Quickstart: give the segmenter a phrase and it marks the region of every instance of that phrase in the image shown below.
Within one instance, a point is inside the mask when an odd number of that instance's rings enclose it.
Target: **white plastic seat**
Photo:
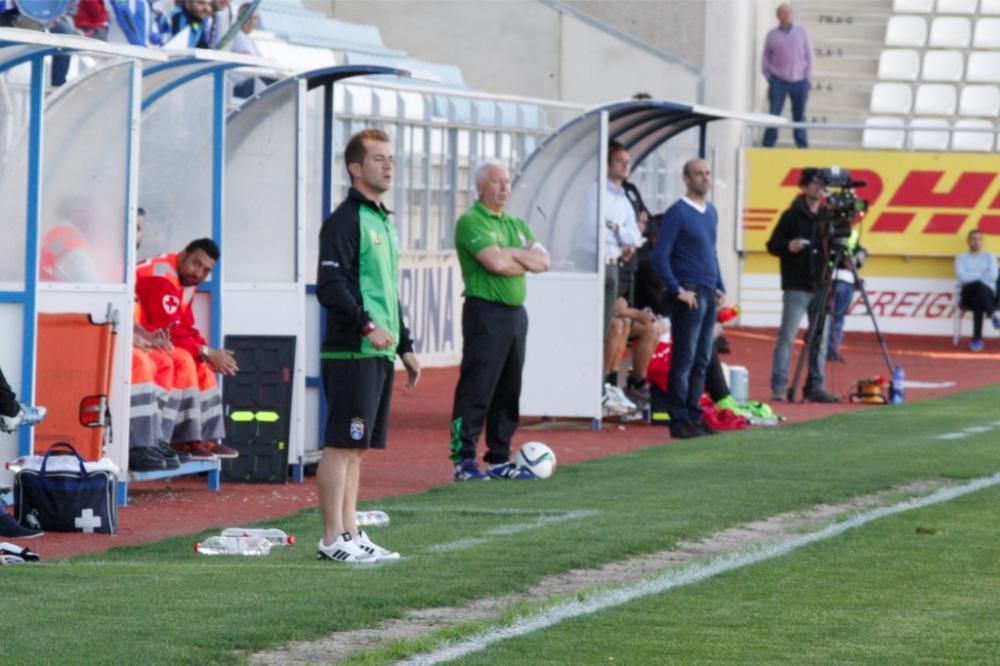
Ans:
[[[973,52],[969,57],[968,68],[966,74],[966,81],[975,82],[1000,83],[1000,52]]]
[[[1000,113],[1000,87],[989,85],[967,85],[962,90],[959,108],[959,115],[966,116],[997,117]]]
[[[981,0],[979,11],[979,15],[1000,15],[1000,0]]]
[[[893,5],[893,12],[898,14],[901,13],[931,13],[933,9],[934,0],[894,0]]]
[[[993,125],[990,121],[977,119],[962,119],[955,123],[956,130],[952,136],[951,150],[958,151],[991,152],[993,148],[994,140]],[[971,129],[992,130],[979,132],[965,131],[957,131],[961,129]]]
[[[972,28],[970,20],[963,17],[945,17],[935,17],[931,26],[928,46],[943,48],[967,48],[971,42]]]
[[[908,141],[909,150],[947,151],[949,146],[950,133],[946,131],[910,130]],[[939,118],[916,118],[911,122],[910,127],[943,128],[948,128],[949,124],[947,120]]]
[[[912,91],[910,85],[904,83],[884,82],[878,82],[872,88],[870,102],[870,112],[875,113],[904,114],[910,113],[913,101]]]
[[[927,21],[921,16],[899,15],[890,18],[887,25],[885,41],[886,46],[915,47],[923,47],[927,40]]]
[[[876,116],[866,119],[866,126],[879,125],[897,126],[901,129],[878,129],[866,127],[863,133],[862,142],[864,148],[901,150],[904,146],[905,140],[905,132],[902,128],[904,124],[902,119],[893,117],[880,117]]]
[[[937,0],[937,8],[936,10],[938,14],[975,14],[977,8],[978,0]]]
[[[960,51],[950,50],[943,50],[939,51],[927,51],[924,56],[921,79],[925,81],[938,81],[957,82],[962,80],[964,66],[963,55]]]
[[[980,49],[1000,49],[1000,18],[981,18],[976,23],[973,44],[974,47]]]
[[[949,116],[954,114],[957,101],[957,94],[955,86],[945,84],[929,83],[918,86],[914,108],[914,113],[920,115],[926,115]]]
[[[918,51],[911,49],[887,49],[882,51],[879,61],[878,78],[892,80],[915,81],[918,77],[920,66],[920,57]]]

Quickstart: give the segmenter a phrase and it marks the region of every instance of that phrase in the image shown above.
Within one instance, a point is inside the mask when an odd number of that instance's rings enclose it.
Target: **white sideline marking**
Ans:
[[[949,440],[954,440],[963,438],[970,435],[988,432],[997,427],[1000,427],[1000,421],[995,421],[984,425],[970,426],[965,428],[960,431],[936,435],[934,439]]]
[[[494,540],[488,537],[507,536],[561,522],[580,519],[596,515],[600,512],[589,510],[577,510],[557,514],[541,516],[533,522],[502,526],[487,530],[484,537],[467,538],[435,545],[428,548],[430,552],[440,553],[461,550],[484,544]]]
[[[947,388],[955,385],[956,381],[946,381],[936,382],[916,380],[905,380],[905,388],[908,389],[912,388],[919,389]]]
[[[495,643],[550,627],[562,621],[594,613],[630,602],[639,598],[664,592],[673,588],[695,583],[722,573],[784,555],[801,547],[839,535],[846,531],[884,517],[948,501],[1000,483],[1000,472],[989,477],[983,477],[961,485],[944,488],[923,497],[912,498],[887,507],[883,507],[858,514],[842,522],[835,523],[817,531],[792,538],[786,541],[717,557],[705,563],[697,564],[670,571],[650,579],[613,589],[596,592],[585,599],[568,601],[523,618],[506,627],[498,627],[470,637],[460,642],[446,645],[437,650],[399,663],[404,666],[421,666],[445,662],[482,650]]]

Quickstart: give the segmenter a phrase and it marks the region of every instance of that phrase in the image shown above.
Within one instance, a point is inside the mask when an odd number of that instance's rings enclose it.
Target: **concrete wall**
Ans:
[[[669,56],[681,57],[671,45],[684,44],[684,53],[701,48],[702,30],[691,36],[688,30],[660,38],[663,44],[651,44],[624,29],[630,24],[655,34],[649,15],[651,9],[656,16],[690,16],[685,25],[701,26],[702,3],[692,0],[676,3],[592,1],[574,3],[571,7],[602,20],[607,14],[617,19],[604,31],[541,0],[467,1],[429,0],[304,0],[303,5],[344,21],[377,25],[387,46],[404,50],[413,58],[460,65],[467,85],[475,89],[489,92],[593,104],[628,97],[641,89],[677,101],[695,101],[694,76],[683,67],[669,61]]]

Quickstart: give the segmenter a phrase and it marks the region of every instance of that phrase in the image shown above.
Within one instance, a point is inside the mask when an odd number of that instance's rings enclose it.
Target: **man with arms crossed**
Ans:
[[[506,167],[498,162],[486,161],[474,173],[479,200],[458,219],[455,231],[455,243],[463,276],[465,301],[462,314],[463,350],[459,381],[455,393],[450,447],[455,481],[498,479],[534,479],[535,475],[509,461],[511,440],[519,421],[519,403],[528,321],[523,304],[526,293],[526,272],[542,273],[549,269],[549,254],[534,238],[533,232],[525,222],[506,213],[504,209],[511,193],[511,179]],[[488,466],[485,473],[476,466],[476,448],[485,420],[487,452],[484,459]]]
[[[385,449],[396,353],[400,354],[412,387],[418,382],[421,368],[414,354],[409,332],[403,321],[399,298],[398,244],[395,227],[381,198],[391,187],[393,159],[389,137],[383,130],[367,129],[352,136],[345,149],[345,160],[352,184],[347,197],[326,220],[321,228],[317,291],[318,302],[327,310],[326,333],[321,352],[323,381],[328,403],[328,416],[322,456],[317,471],[317,487],[324,530],[318,549],[318,559],[360,564],[399,559],[399,554],[374,544],[356,522],[356,510],[362,458],[367,449]]]

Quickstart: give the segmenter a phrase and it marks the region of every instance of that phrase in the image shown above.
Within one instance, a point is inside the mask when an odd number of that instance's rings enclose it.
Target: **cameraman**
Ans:
[[[825,227],[829,218],[828,211],[824,205],[825,183],[818,168],[809,167],[802,170],[799,182],[801,193],[783,213],[766,246],[769,253],[780,258],[781,281],[783,308],[781,325],[774,349],[771,382],[771,401],[785,401],[792,345],[803,315],[808,312],[810,331],[820,316],[819,307],[822,296],[820,287],[828,258]],[[809,369],[804,396],[807,401],[825,403],[839,402],[838,398],[824,391],[824,368],[827,331],[825,327],[812,337],[813,343],[808,351]]]

